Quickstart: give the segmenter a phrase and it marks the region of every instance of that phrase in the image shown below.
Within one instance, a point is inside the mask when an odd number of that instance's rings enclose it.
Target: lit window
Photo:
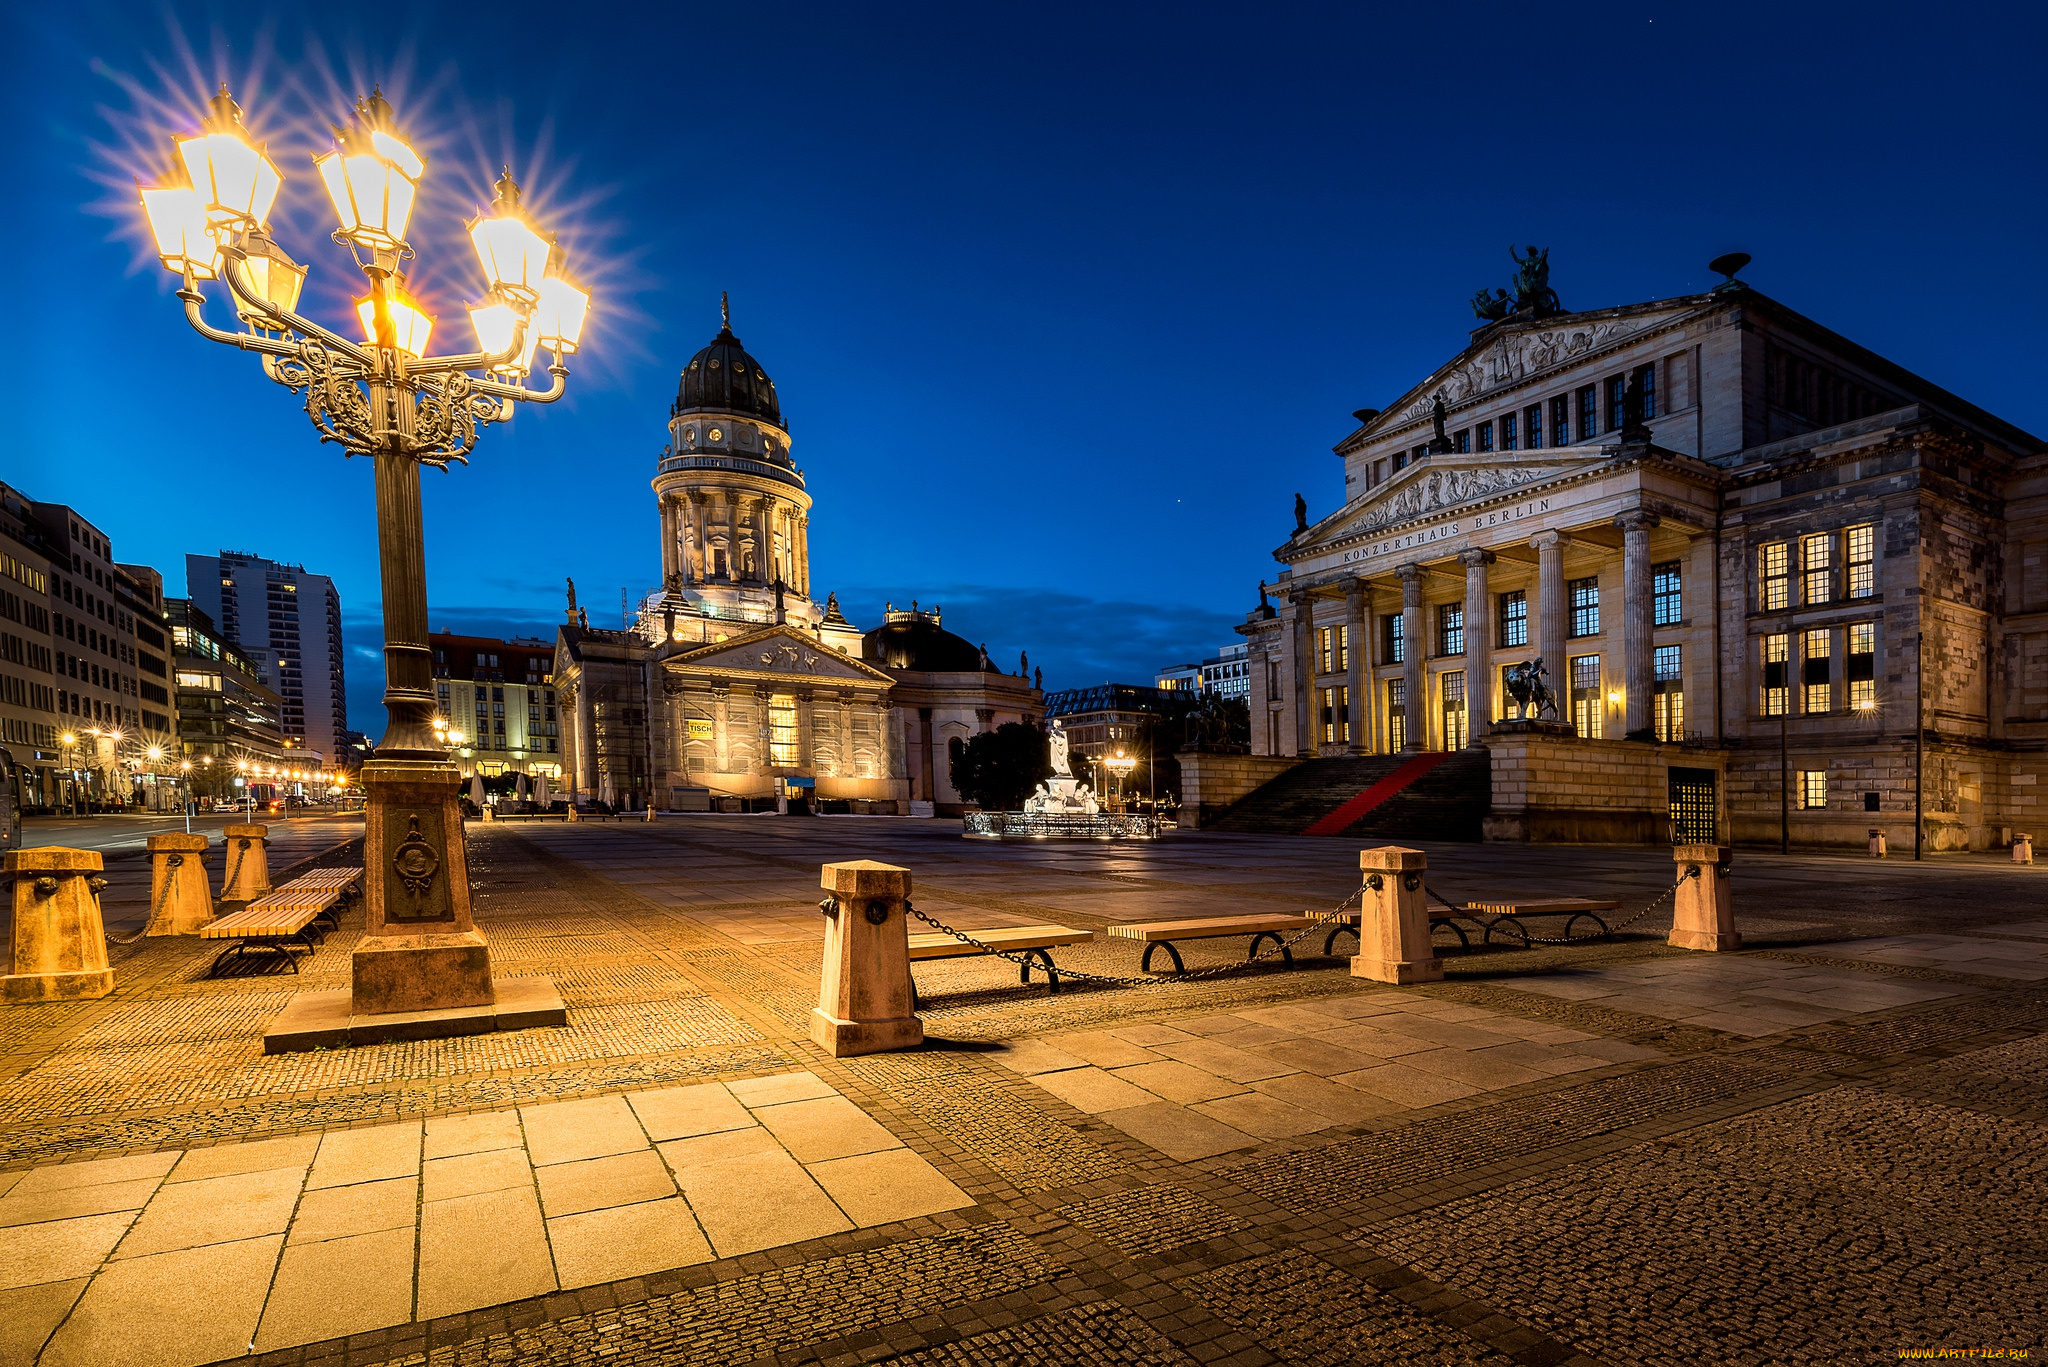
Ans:
[[[1525,591],[1518,590],[1499,596],[1500,643],[1501,647],[1519,647],[1528,645],[1528,611]]]
[[[793,695],[777,694],[771,696],[768,709],[770,734],[770,763],[782,767],[795,766],[798,762],[797,710]]]
[[[1789,713],[1789,664],[1790,638],[1788,634],[1779,633],[1762,637],[1762,669],[1761,712],[1767,716],[1782,716]]]
[[[1574,724],[1581,737],[1597,738],[1601,737],[1604,714],[1604,704],[1601,694],[1601,668],[1599,655],[1570,656],[1569,664],[1570,699]]]
[[[1846,678],[1849,690],[1848,704],[1852,711],[1868,713],[1875,710],[1875,623],[1851,623],[1846,630]]]
[[[1571,635],[1576,638],[1600,634],[1599,589],[1597,577],[1589,577],[1570,581],[1568,586],[1571,604]]]
[[[1340,673],[1348,669],[1346,627],[1341,625],[1317,629],[1319,672],[1323,674]]]
[[[1790,551],[1788,542],[1771,542],[1759,547],[1759,561],[1760,603],[1763,611],[1785,610],[1790,604]]]
[[[1653,582],[1654,624],[1659,626],[1679,624],[1683,618],[1681,566],[1679,562],[1668,562],[1652,566]]]
[[[1464,629],[1464,609],[1460,603],[1439,608],[1439,655],[1456,656],[1465,654]]]
[[[1875,527],[1869,523],[1848,528],[1845,535],[1846,549],[1846,596],[1851,599],[1861,599],[1875,596]]]
[[[1823,604],[1832,600],[1832,559],[1833,539],[1831,534],[1818,534],[1802,538],[1800,543],[1803,601],[1808,604]]]
[[[1681,646],[1670,645],[1657,647],[1653,654],[1653,728],[1657,740],[1668,743],[1680,740],[1684,737],[1684,705]]]
[[[1801,771],[1799,775],[1800,807],[1808,809],[1823,809],[1828,806],[1826,770]]]
[[[1801,632],[1804,661],[1802,678],[1803,688],[1803,710],[1808,713],[1824,713],[1832,710],[1831,632],[1823,628]]]
[[[1349,743],[1350,731],[1348,713],[1348,688],[1341,686],[1321,690],[1321,709],[1322,739],[1324,743]]]
[[[1405,730],[1405,679],[1394,679],[1387,682],[1388,715],[1389,721],[1389,747],[1393,752],[1403,749],[1406,743]]]

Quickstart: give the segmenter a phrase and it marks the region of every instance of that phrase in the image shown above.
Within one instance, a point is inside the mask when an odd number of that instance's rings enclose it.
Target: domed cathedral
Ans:
[[[619,631],[592,627],[570,584],[567,622],[558,630],[555,679],[564,710],[564,759],[572,800],[633,808],[750,809],[769,804],[879,813],[957,809],[944,752],[964,746],[964,736],[1012,720],[1037,720],[1043,709],[1029,679],[996,671],[983,650],[939,629],[937,613],[890,614],[890,627],[918,622],[954,644],[942,660],[929,652],[873,649],[830,596],[814,599],[807,537],[812,503],[793,450],[774,378],[732,332],[729,303],[721,296],[721,330],[684,365],[652,486],[659,516],[662,580]]]

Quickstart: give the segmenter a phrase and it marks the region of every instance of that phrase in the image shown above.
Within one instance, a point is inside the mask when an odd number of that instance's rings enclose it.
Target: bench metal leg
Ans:
[[[1601,939],[1613,940],[1613,933],[1603,918],[1590,911],[1583,911],[1573,914],[1567,921],[1564,932],[1565,938],[1569,939],[1576,921],[1582,917],[1590,920],[1600,927]]]
[[[1186,968],[1182,957],[1173,943],[1169,941],[1155,941],[1149,943],[1141,960],[1141,972],[1150,972],[1154,953],[1163,948],[1169,955],[1176,973],[1186,973]]]
[[[1360,928],[1345,924],[1339,924],[1331,929],[1325,939],[1322,952],[1325,957],[1332,956],[1337,937],[1342,934],[1349,933],[1358,941],[1358,946],[1362,951],[1362,937]]]
[[[1469,939],[1465,930],[1457,921],[1446,917],[1433,917],[1430,922],[1430,927],[1432,932],[1440,926],[1451,930],[1458,937],[1462,952],[1469,952],[1470,946]]]
[[[1262,941],[1270,938],[1281,951],[1285,966],[1290,969],[1293,965],[1293,957],[1290,949],[1283,938],[1276,932],[1267,931],[1252,936],[1247,958],[1248,962],[1256,958]]]
[[[1486,927],[1483,943],[1490,945],[1495,928],[1506,927],[1511,928],[1519,937],[1520,947],[1529,948],[1532,942],[1526,926],[1513,916],[1501,916],[1488,923]],[[1504,941],[1507,933],[1503,932]]]
[[[1020,964],[1020,983],[1029,984],[1034,958],[1041,965],[1046,975],[1050,992],[1056,994],[1059,989],[1058,975],[1054,964],[1048,952],[1043,949],[1034,948],[1023,951],[1023,958]]]

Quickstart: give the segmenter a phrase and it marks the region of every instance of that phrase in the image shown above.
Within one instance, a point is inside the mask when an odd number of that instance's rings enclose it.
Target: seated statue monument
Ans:
[[[1024,804],[1025,813],[1031,815],[1093,816],[1099,812],[1099,804],[1090,787],[1073,776],[1070,761],[1070,744],[1060,721],[1056,719],[1049,723],[1049,758],[1054,772],[1050,779],[1040,783]]]

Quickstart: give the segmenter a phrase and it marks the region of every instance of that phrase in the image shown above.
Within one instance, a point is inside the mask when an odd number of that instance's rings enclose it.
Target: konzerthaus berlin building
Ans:
[[[1929,848],[1987,848],[2040,825],[2048,723],[2048,461],[2041,441],[1733,279],[1707,293],[1584,313],[1517,313],[1477,328],[1468,347],[1341,441],[1343,504],[1278,547],[1272,602],[1248,618],[1254,755],[1291,758],[1485,747],[1493,776],[1488,839],[1649,841],[1669,834],[1743,842],[1777,841],[1782,814],[1794,843],[1862,844],[1873,827],[1911,848],[1918,791]],[[1554,726],[1514,726],[1503,671],[1540,655],[1558,699]]]
[[[1043,715],[1032,680],[998,670],[984,650],[943,628],[939,609],[886,610],[883,625],[865,633],[845,619],[834,597],[813,600],[808,532],[812,503],[772,378],[731,332],[729,324],[684,367],[653,485],[659,517],[663,587],[642,599],[630,630],[592,628],[570,589],[569,621],[558,629],[552,675],[563,714],[562,755],[571,796],[641,808],[799,798],[866,811],[901,814],[911,802],[959,811],[949,765],[972,734]]]

